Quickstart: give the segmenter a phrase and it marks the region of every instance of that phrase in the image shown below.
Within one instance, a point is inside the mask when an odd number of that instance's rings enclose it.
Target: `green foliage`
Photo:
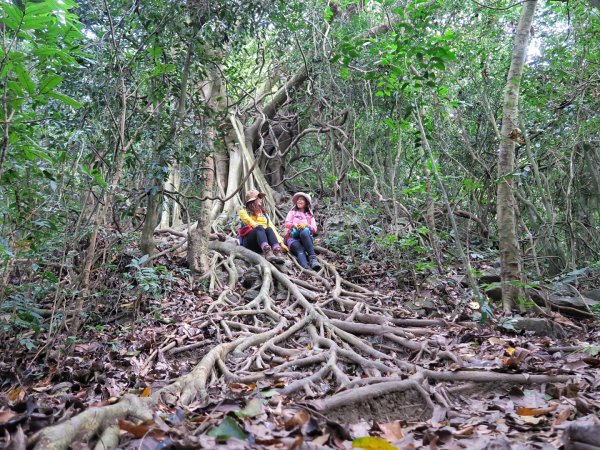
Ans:
[[[480,297],[478,302],[480,306],[479,310],[481,314],[480,321],[480,323],[484,324],[485,323],[491,318],[494,316],[494,312],[492,307],[486,299],[482,297]]]
[[[600,346],[588,345],[582,349],[583,352],[588,354],[592,356],[596,356],[600,354]]]
[[[148,296],[152,298],[158,299],[166,292],[171,291],[171,284],[174,279],[172,273],[162,266],[155,267],[147,265],[149,258],[148,254],[138,258],[133,258],[127,267],[132,271],[124,274],[124,278],[130,287],[135,290],[141,295]]]
[[[427,227],[422,226],[408,233],[398,236],[384,232],[390,225],[383,223],[372,224],[368,218],[375,217],[381,217],[381,211],[368,205],[362,205],[358,208],[346,208],[338,217],[330,218],[327,226],[328,230],[325,245],[345,260],[346,264],[346,271],[350,274],[360,273],[362,266],[366,264],[370,265],[377,264],[383,266],[385,275],[397,278],[398,282],[406,279],[413,274],[424,275],[428,273],[435,267],[435,263],[429,259],[431,248],[425,244],[424,236],[428,233]]]
[[[530,310],[535,306],[535,302],[533,300],[525,298],[524,296],[520,295],[518,297],[518,301],[520,308],[524,309],[525,310]]]
[[[227,416],[223,420],[219,426],[209,431],[207,434],[214,437],[219,441],[226,441],[230,438],[235,438],[245,440],[249,439],[247,435],[236,421],[236,420],[231,417]]]
[[[35,341],[33,338],[48,327],[36,306],[38,300],[46,296],[49,289],[49,283],[43,282],[39,284],[32,284],[28,283],[20,286],[15,290],[7,293],[7,297],[4,302],[0,305],[0,333],[5,334],[11,334],[15,335],[19,343],[29,350],[35,347]]]
[[[46,0],[42,2],[24,1],[21,7],[6,1],[1,3],[4,45],[0,65],[1,81],[4,94],[0,111],[0,119],[7,137],[0,149],[0,213],[3,234],[0,238],[0,256],[4,259],[40,252],[45,245],[48,235],[60,231],[63,223],[63,217],[51,214],[59,185],[66,172],[62,166],[65,154],[61,147],[65,136],[53,135],[53,121],[60,119],[65,106],[78,107],[81,103],[58,90],[78,67],[78,58],[85,57],[78,47],[83,37],[81,25],[71,11],[76,5],[71,1]],[[17,229],[19,238],[14,238]]]

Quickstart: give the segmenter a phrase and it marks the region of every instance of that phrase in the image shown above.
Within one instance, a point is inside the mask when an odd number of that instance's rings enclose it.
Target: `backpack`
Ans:
[[[248,234],[252,231],[253,227],[249,225],[245,225],[240,219],[240,225],[238,231],[238,238],[242,238]],[[266,217],[267,221],[267,226],[270,222],[270,217],[265,212],[264,216]]]

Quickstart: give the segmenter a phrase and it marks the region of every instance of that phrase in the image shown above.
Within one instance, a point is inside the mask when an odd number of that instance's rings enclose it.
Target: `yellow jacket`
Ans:
[[[283,238],[279,234],[277,230],[273,224],[270,220],[267,215],[260,213],[257,215],[250,215],[246,209],[241,209],[239,213],[239,217],[243,225],[254,227],[261,225],[265,228],[271,228],[276,236],[278,242],[281,244],[283,243]]]

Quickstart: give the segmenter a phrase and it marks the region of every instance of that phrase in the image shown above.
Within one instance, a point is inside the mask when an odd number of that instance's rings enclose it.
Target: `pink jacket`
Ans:
[[[313,234],[316,233],[317,229],[316,221],[311,213],[303,212],[293,209],[288,212],[285,221],[285,227],[288,231],[288,235],[291,229],[300,224],[303,223],[307,224],[310,230]]]

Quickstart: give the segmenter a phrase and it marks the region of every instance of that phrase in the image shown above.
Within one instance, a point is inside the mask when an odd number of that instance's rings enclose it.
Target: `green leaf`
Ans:
[[[44,77],[41,81],[39,85],[39,92],[42,93],[47,93],[49,92],[61,82],[63,78],[61,76],[55,75],[49,75],[51,76]]]
[[[22,153],[25,158],[30,161],[35,161],[38,159],[36,154],[31,148],[27,147],[22,147]]]
[[[162,47],[155,42],[153,42],[153,45],[149,47],[148,52],[152,58],[157,58],[161,55],[163,50]]]
[[[263,413],[263,405],[261,399],[251,399],[247,404],[245,408],[241,410],[235,412],[236,416],[241,418],[246,417],[255,417]]]
[[[14,93],[18,96],[23,96],[24,94],[21,84],[15,81],[8,81],[7,84],[8,89]]]
[[[361,448],[365,450],[399,450],[384,439],[377,437],[360,437],[352,441],[352,448]]]
[[[10,4],[6,2],[2,2],[2,9],[5,13],[7,17],[4,17],[2,21],[14,29],[17,29],[23,18],[23,14],[21,10],[15,6]]]
[[[79,108],[83,105],[81,103],[71,97],[67,96],[67,95],[55,92],[51,92],[47,95],[69,105],[75,108]]]
[[[340,75],[342,79],[347,80],[349,79],[350,75],[349,69],[346,67],[341,67],[340,70]]]
[[[52,158],[36,143],[30,138],[27,138],[32,142],[33,146],[31,147],[26,146],[22,147],[23,153],[26,158],[32,161],[42,159],[50,163],[54,162]]]
[[[34,50],[33,53],[38,56],[57,57],[61,58],[65,63],[70,64],[77,64],[77,61],[66,52],[55,48],[49,47],[41,47]]]
[[[37,16],[25,15],[23,22],[22,29],[27,30],[35,30],[44,28],[53,24],[55,20],[53,16],[44,15],[46,16]]]
[[[35,90],[35,85],[32,80],[28,72],[22,65],[18,65],[15,69],[16,74],[19,81],[22,87],[32,96]]]
[[[225,441],[232,437],[244,440],[247,440],[248,436],[247,435],[233,418],[227,416],[218,427],[206,433],[210,436],[214,437],[218,440],[223,440]]]
[[[109,185],[107,183],[104,179],[101,173],[96,169],[89,168],[84,166],[80,166],[80,169],[82,173],[91,177],[95,180],[97,184],[104,188],[105,188]]]
[[[600,346],[588,345],[582,349],[583,352],[588,354],[592,356],[596,356],[596,355],[600,354]]]
[[[4,79],[9,71],[12,70],[13,66],[12,62],[9,60],[2,68],[2,69],[0,72],[0,79]]]
[[[63,9],[58,3],[57,1],[53,0],[46,0],[39,2],[27,2],[26,7],[26,15],[34,15],[42,13],[49,13],[56,9]]]
[[[161,64],[159,63],[152,71],[150,75],[155,76],[166,73],[170,73],[174,72],[176,68],[175,65],[171,64]]]
[[[388,128],[392,130],[396,128],[397,124],[397,123],[394,119],[390,118],[385,118],[384,121]]]
[[[266,390],[261,392],[260,395],[264,398],[270,398],[280,394],[279,390],[271,389],[270,390]]]

